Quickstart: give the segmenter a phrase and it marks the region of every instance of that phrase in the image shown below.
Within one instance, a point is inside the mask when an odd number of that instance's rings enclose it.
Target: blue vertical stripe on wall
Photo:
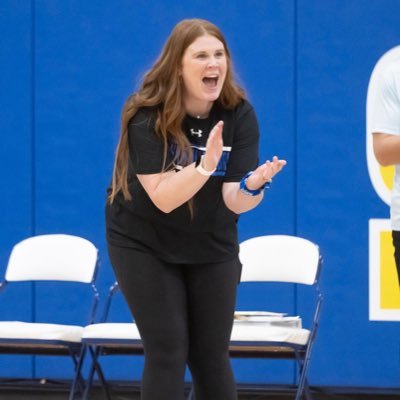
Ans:
[[[315,350],[315,358],[311,368],[312,382],[319,385],[360,386],[398,386],[399,368],[399,324],[386,322],[377,323],[368,321],[368,218],[388,217],[389,211],[374,193],[369,179],[366,162],[365,127],[365,109],[367,89],[370,75],[376,62],[385,51],[400,42],[400,26],[398,22],[399,1],[375,1],[365,2],[340,0],[328,2],[299,0],[298,15],[299,36],[298,121],[298,168],[299,174],[298,197],[298,234],[319,242],[326,259],[323,275],[323,285],[326,299],[323,310],[320,333]]]
[[[31,17],[32,9],[29,1],[19,1],[5,0],[0,3],[0,25],[1,29],[0,52],[1,65],[0,84],[0,124],[1,128],[0,165],[0,177],[1,187],[0,206],[1,210],[0,217],[0,273],[3,277],[12,247],[15,243],[31,235],[33,231],[32,188],[32,93],[32,77],[31,62],[32,58],[31,37]],[[12,319],[17,318],[30,320],[32,315],[32,289],[30,284],[22,283],[13,288],[7,288],[2,295],[0,303],[0,313],[1,319]],[[0,375],[8,377],[30,377],[32,370],[31,357],[10,357],[2,355],[0,359]]]
[[[267,2],[250,2],[245,4],[239,17],[233,21],[232,33],[228,32],[229,43],[234,52],[234,60],[250,99],[254,105],[258,115],[261,135],[260,148],[260,163],[276,155],[287,160],[288,164],[282,175],[276,177],[270,190],[265,193],[263,203],[256,209],[242,216],[239,223],[241,240],[264,234],[295,234],[295,179],[296,167],[294,143],[294,105],[293,91],[295,76],[294,50],[295,44],[295,2],[269,1]],[[295,288],[269,286],[265,289],[262,285],[250,284],[241,284],[239,288],[238,309],[258,309],[262,303],[267,309],[289,310],[295,314]],[[245,382],[259,382],[292,383],[295,370],[291,363],[279,361],[243,360],[235,360],[235,370],[238,381]],[[246,30],[236,28],[239,26],[246,26]]]

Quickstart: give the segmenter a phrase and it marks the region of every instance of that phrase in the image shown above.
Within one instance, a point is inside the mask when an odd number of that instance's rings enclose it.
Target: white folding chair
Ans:
[[[8,263],[4,278],[0,284],[1,290],[15,282],[28,281],[32,282],[45,281],[51,281],[52,286],[58,282],[76,282],[88,285],[93,293],[93,303],[90,309],[88,322],[93,321],[98,299],[98,293],[94,281],[98,264],[98,252],[96,248],[90,241],[76,236],[60,234],[51,234],[31,237],[18,243],[13,248]],[[74,325],[65,325],[48,321],[44,323],[33,321],[0,321],[0,353],[5,354],[65,355],[71,356],[76,370],[80,369],[83,355],[81,338],[84,326]],[[69,398],[73,400],[77,383],[83,387],[83,377],[78,373],[74,378]],[[76,310],[77,314],[82,310]],[[60,291],[60,296],[64,295]]]
[[[111,287],[105,304],[104,311],[99,323],[90,324],[83,329],[82,336],[82,342],[89,351],[91,358],[91,366],[89,372],[85,391],[81,400],[87,400],[92,386],[95,373],[97,374],[106,398],[111,400],[111,397],[107,382],[101,367],[99,359],[103,356],[118,355],[143,355],[144,353],[141,338],[137,326],[133,321],[124,323],[118,322],[108,322],[111,304],[115,294],[120,290],[117,281]],[[81,370],[77,370],[75,375],[79,376]]]
[[[307,381],[307,373],[313,345],[316,335],[319,321],[322,299],[322,295],[318,283],[319,274],[322,263],[322,259],[318,246],[308,240],[296,236],[280,235],[267,235],[246,240],[240,244],[240,258],[243,265],[241,282],[276,282],[292,284],[300,284],[313,287],[312,294],[314,298],[313,322],[311,327],[307,329],[301,327],[301,318],[297,316],[288,317],[272,313],[268,315],[264,313],[239,313],[239,319],[235,319],[231,336],[230,351],[231,357],[250,358],[283,358],[296,360],[299,368],[299,376],[295,400],[300,400],[305,393],[307,399],[311,399]]]

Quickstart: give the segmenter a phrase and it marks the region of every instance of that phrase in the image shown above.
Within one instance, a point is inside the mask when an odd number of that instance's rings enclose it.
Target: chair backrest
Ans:
[[[50,234],[31,237],[18,243],[13,247],[9,260],[5,276],[6,281],[33,281],[37,280],[70,281],[88,283],[93,281],[97,266],[98,252],[96,247],[89,241],[83,238],[75,236],[62,234]]]
[[[257,281],[288,282],[312,285],[315,281],[317,277],[320,261],[320,254],[318,246],[310,241],[300,237],[284,235],[267,235],[248,239],[240,244],[240,259],[243,265],[241,280],[243,282]]]

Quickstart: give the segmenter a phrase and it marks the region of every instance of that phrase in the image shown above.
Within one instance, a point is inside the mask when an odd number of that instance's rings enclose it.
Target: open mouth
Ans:
[[[215,88],[217,86],[218,80],[218,76],[212,77],[204,77],[202,80],[205,85],[210,88]]]

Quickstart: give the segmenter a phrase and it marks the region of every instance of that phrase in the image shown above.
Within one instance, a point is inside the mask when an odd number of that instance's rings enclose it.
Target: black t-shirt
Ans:
[[[138,180],[135,174],[153,174],[162,172],[164,157],[164,143],[154,130],[156,111],[152,108],[141,108],[130,121],[128,128],[130,162],[128,176],[128,182],[132,200],[127,202],[120,191],[113,203],[106,206],[106,221],[107,239],[110,244],[125,247],[130,247],[150,252],[165,262],[189,264],[227,261],[237,256],[238,252],[237,221],[239,216],[226,208],[222,195],[222,186],[224,182],[239,182],[246,173],[258,166],[258,151],[259,133],[257,120],[253,108],[247,101],[243,101],[232,110],[223,109],[215,103],[207,119],[198,119],[186,115],[182,127],[192,146],[193,162],[203,155],[209,133],[218,121],[224,120],[223,137],[223,154],[215,172],[193,198],[194,212],[192,216],[186,203],[169,213],[164,213],[154,205]],[[172,161],[178,148],[171,142],[168,146],[166,166]],[[180,166],[174,165],[178,174]]]

